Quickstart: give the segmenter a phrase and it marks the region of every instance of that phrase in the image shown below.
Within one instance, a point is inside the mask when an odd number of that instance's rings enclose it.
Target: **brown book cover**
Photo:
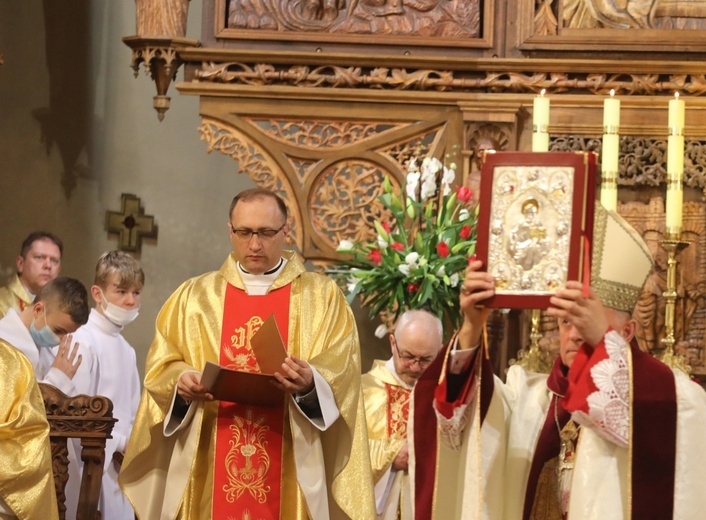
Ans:
[[[211,362],[207,362],[202,375],[201,383],[219,400],[249,405],[266,406],[280,406],[283,402],[284,393],[273,385],[271,381],[277,381],[272,374],[280,370],[281,365],[287,356],[286,350],[273,315],[270,316],[250,340],[251,347],[259,365],[261,373],[251,373],[226,368]]]

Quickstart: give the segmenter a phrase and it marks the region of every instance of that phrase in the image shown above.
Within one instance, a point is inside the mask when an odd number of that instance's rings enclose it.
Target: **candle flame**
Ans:
[[[546,90],[547,89],[542,89],[540,93],[540,97],[544,97]]]
[[[679,93],[677,92],[675,92],[675,99],[678,99],[679,97]]]
[[[614,89],[611,89],[610,94],[611,97],[614,97],[615,91]]]

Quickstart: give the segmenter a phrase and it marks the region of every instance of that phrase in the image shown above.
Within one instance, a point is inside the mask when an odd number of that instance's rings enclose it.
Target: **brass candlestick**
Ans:
[[[679,369],[689,374],[691,369],[683,356],[675,352],[674,347],[676,342],[675,333],[675,314],[677,294],[677,268],[678,262],[677,258],[680,252],[691,244],[689,241],[682,241],[680,238],[680,232],[669,232],[665,240],[661,240],[661,245],[668,255],[667,280],[667,287],[663,294],[665,301],[665,335],[660,341],[663,347],[662,351],[656,356],[670,367]]]
[[[516,361],[511,360],[510,364],[516,364],[530,371],[541,373],[549,373],[552,365],[552,361],[548,352],[541,349],[539,343],[543,336],[540,329],[541,313],[541,309],[533,309],[531,315],[530,346],[528,350],[520,350]]]

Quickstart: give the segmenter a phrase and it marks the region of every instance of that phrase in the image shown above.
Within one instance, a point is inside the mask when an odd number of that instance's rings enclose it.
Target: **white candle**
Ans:
[[[545,90],[543,89],[539,96],[535,97],[533,101],[533,124],[532,147],[532,152],[544,152],[548,151],[549,145],[548,124],[549,126],[549,111],[550,105],[549,98],[544,96]]]
[[[685,103],[676,92],[674,99],[669,101],[668,126],[667,175],[666,220],[666,230],[669,235],[677,236],[681,233],[682,219],[683,191],[682,181],[684,158],[684,141],[683,130],[685,118]]]
[[[601,203],[606,209],[616,211],[617,209],[617,181],[619,169],[619,139],[620,109],[620,100],[614,97],[614,90],[611,90],[610,97],[604,100],[603,123],[603,133],[601,167],[602,174],[601,197]]]

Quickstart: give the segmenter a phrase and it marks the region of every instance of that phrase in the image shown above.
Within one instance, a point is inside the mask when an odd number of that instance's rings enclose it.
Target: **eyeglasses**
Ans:
[[[403,362],[409,366],[411,366],[416,362],[421,368],[425,368],[429,365],[434,361],[435,357],[426,356],[424,357],[418,357],[412,356],[406,352],[404,354],[400,352],[398,345],[398,341],[393,334],[395,348],[399,357]]]
[[[277,229],[266,228],[255,231],[247,228],[234,228],[231,224],[231,229],[234,235],[239,239],[246,242],[250,241],[253,235],[257,235],[259,239],[264,240],[268,240],[273,238],[286,226],[286,222],[282,226]]]

